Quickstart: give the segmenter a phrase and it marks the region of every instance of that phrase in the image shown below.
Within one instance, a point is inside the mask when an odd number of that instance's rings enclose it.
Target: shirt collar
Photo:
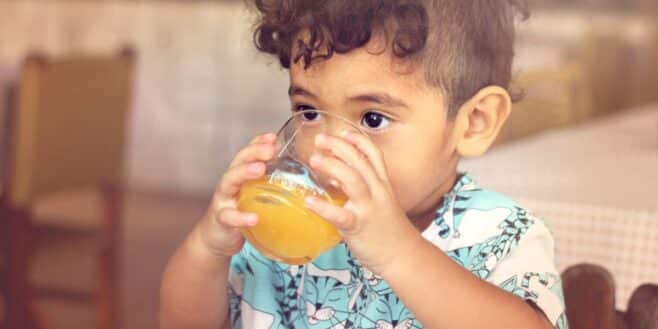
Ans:
[[[441,207],[439,207],[437,211],[436,218],[442,217],[451,207],[454,203],[453,202],[457,195],[466,190],[470,190],[473,188],[466,188],[468,187],[472,187],[475,183],[470,174],[463,172],[465,173],[459,173],[456,181],[454,185],[450,191],[445,194],[441,202]]]

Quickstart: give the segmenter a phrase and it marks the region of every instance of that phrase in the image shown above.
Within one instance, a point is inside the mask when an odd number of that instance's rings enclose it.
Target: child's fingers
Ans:
[[[245,163],[257,161],[267,161],[271,159],[274,155],[275,150],[275,146],[273,142],[258,142],[249,145],[238,152],[234,158],[229,166],[231,168],[239,165]]]
[[[256,179],[264,175],[266,170],[264,162],[252,162],[250,163],[244,163],[228,169],[220,181],[217,192],[220,197],[225,198],[232,198],[238,194],[242,185],[246,182],[250,180]]]
[[[258,221],[258,216],[255,214],[242,212],[234,208],[227,207],[219,210],[218,213],[215,217],[218,223],[224,226],[231,228],[242,228],[254,226]]]
[[[275,149],[274,145],[270,144],[253,144],[239,151],[232,161],[229,167],[230,168],[246,163],[258,161],[264,162],[270,160],[274,155]]]
[[[356,202],[360,202],[368,199],[371,195],[369,187],[361,175],[356,170],[349,166],[344,162],[332,156],[325,156],[318,154],[316,154],[311,157],[310,162],[311,167],[319,173],[334,179],[339,182],[341,188],[348,198]]]
[[[385,165],[383,154],[379,148],[375,146],[369,138],[363,135],[357,133],[349,132],[345,134],[345,138],[354,145],[355,145],[358,150],[365,154],[371,164],[374,168],[376,172],[380,179],[384,181],[388,181],[388,176],[387,171]]]
[[[379,180],[377,174],[369,160],[353,145],[341,138],[319,134],[316,138],[316,143],[320,148],[329,150],[338,158],[342,160],[361,174],[368,184],[370,188],[374,188]]]
[[[273,142],[276,138],[276,134],[272,133],[266,133],[255,136],[248,144],[249,145],[260,143],[269,143]]]
[[[354,214],[350,211],[342,207],[337,206],[315,197],[307,197],[304,202],[308,208],[337,227],[340,231],[348,233],[348,234],[354,231],[356,226],[356,222]]]

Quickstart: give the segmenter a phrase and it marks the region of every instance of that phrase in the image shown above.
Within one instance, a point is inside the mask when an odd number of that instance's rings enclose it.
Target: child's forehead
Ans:
[[[429,88],[420,65],[413,62],[396,58],[390,51],[379,48],[369,43],[363,47],[355,49],[345,54],[334,53],[329,57],[316,57],[307,68],[303,60],[290,64],[290,75],[291,85],[307,86],[309,88],[325,88],[333,86],[355,89],[368,89],[376,87],[380,89],[395,89],[403,91],[407,89]]]

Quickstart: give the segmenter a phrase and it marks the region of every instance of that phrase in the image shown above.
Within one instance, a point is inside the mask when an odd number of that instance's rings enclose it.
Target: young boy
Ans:
[[[477,186],[468,175],[457,172],[459,158],[479,156],[489,148],[510,112],[512,103],[508,90],[513,52],[515,13],[528,14],[518,1],[462,0],[322,0],[256,0],[260,19],[254,36],[259,50],[276,55],[290,74],[290,97],[293,111],[308,111],[308,121],[318,118],[317,109],[339,114],[359,124],[368,134],[321,135],[314,141],[322,151],[311,159],[312,168],[337,180],[350,201],[342,208],[309,197],[306,206],[338,227],[344,242],[305,266],[290,266],[266,259],[242,239],[239,229],[257,224],[257,216],[236,210],[236,196],[244,182],[264,176],[264,162],[273,157],[275,135],[267,134],[257,137],[237,155],[219,183],[209,210],[173,256],[162,282],[161,328],[430,328],[567,328],[559,276],[554,266],[554,244],[544,223],[504,196]]]

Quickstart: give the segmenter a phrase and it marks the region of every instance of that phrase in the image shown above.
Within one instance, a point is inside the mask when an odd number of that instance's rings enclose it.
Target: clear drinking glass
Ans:
[[[266,164],[266,175],[262,178],[245,183],[241,189],[238,201],[238,209],[244,212],[256,213],[259,217],[258,225],[243,230],[244,237],[264,255],[275,260],[294,265],[300,265],[310,261],[339,243],[341,239],[337,229],[305,206],[304,199],[311,195],[325,200],[340,207],[346,203],[347,199],[335,182],[312,171],[309,165],[310,156],[319,152],[315,146],[315,138],[319,133],[337,136],[345,131],[363,133],[357,126],[345,118],[324,111],[308,110],[298,112],[291,116],[278,132],[275,157]]]

